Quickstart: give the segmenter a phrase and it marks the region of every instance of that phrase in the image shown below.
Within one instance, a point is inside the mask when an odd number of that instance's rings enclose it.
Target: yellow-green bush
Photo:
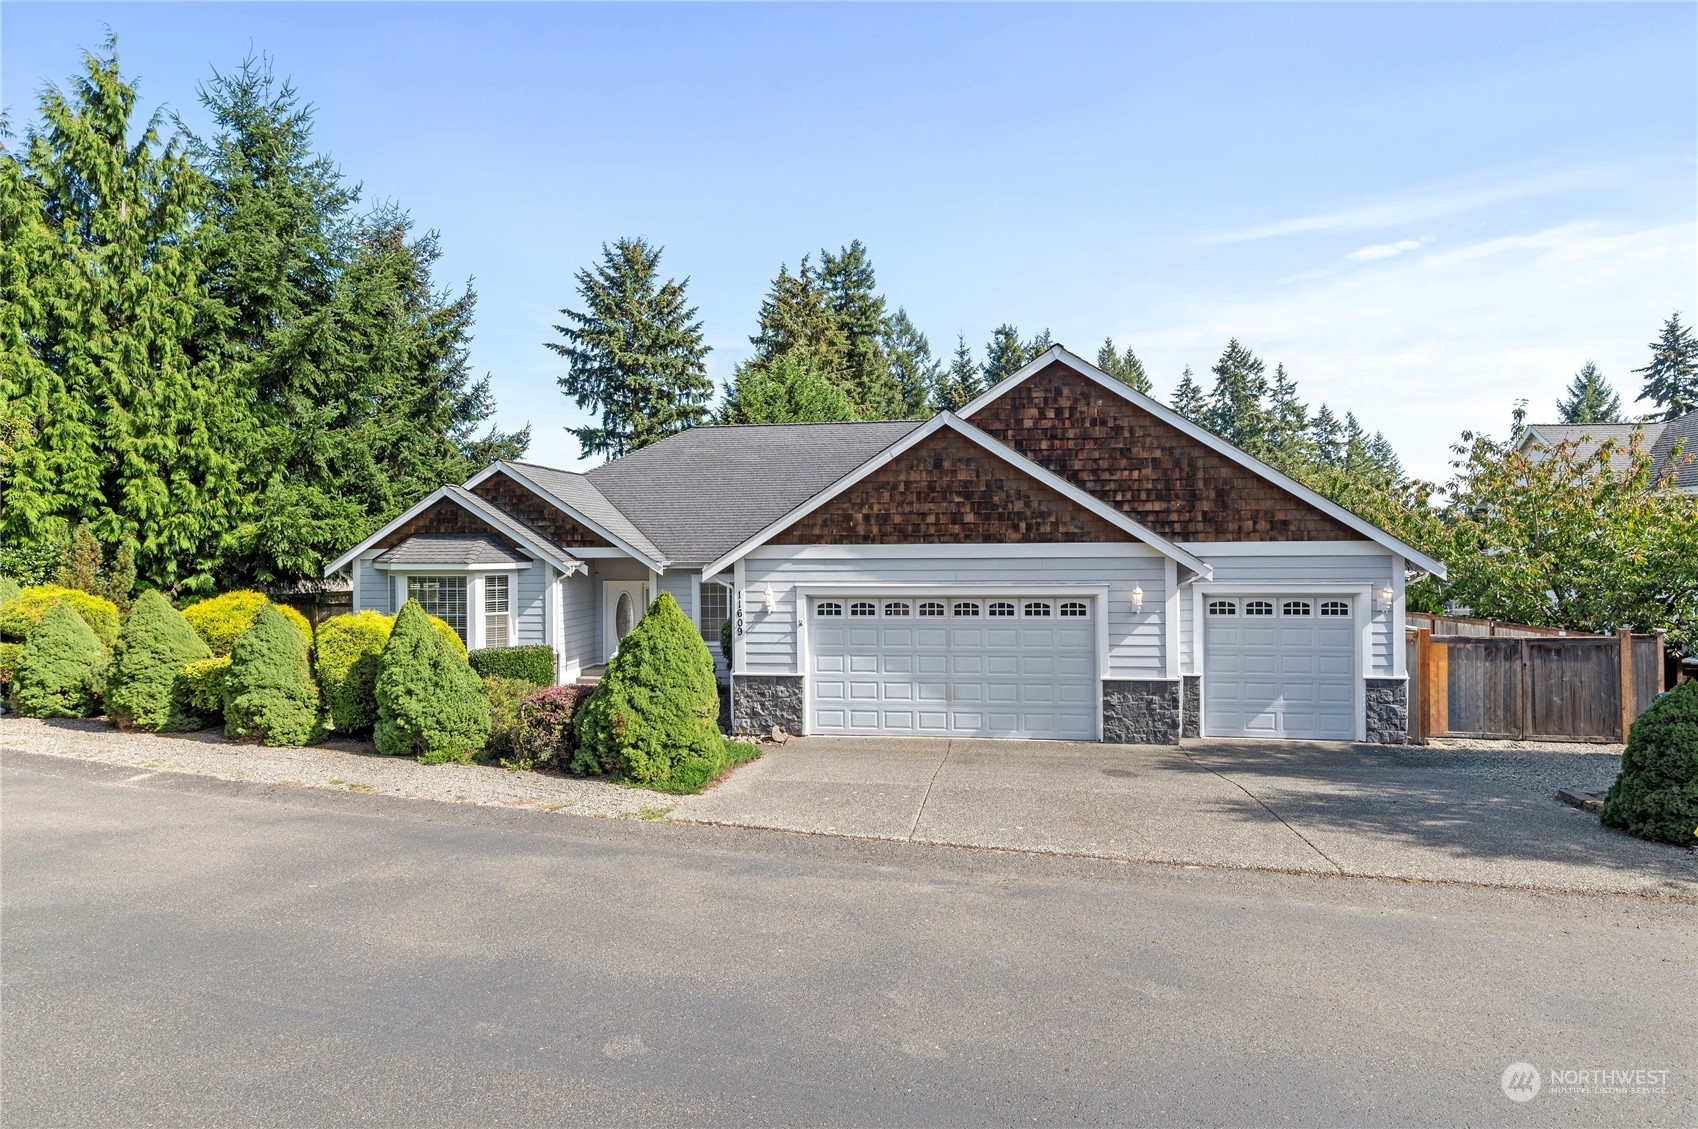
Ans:
[[[370,610],[331,617],[319,625],[316,640],[316,671],[329,725],[340,733],[363,733],[371,730],[377,719],[376,684],[380,655],[394,627],[395,617]],[[428,617],[431,626],[461,658],[466,654],[463,643],[452,627],[438,617]]]
[[[68,604],[86,623],[105,647],[110,648],[116,640],[120,623],[118,609],[110,600],[81,591],[54,584],[46,584],[24,588],[0,605],[0,637],[10,641],[21,642],[27,640],[50,606],[60,603]]]
[[[313,641],[312,627],[303,615],[287,605],[271,604],[262,593],[239,589],[184,608],[182,614],[215,655],[230,655],[236,639],[252,625],[258,612],[269,604],[277,609],[300,633],[310,649]]]
[[[215,717],[221,716],[224,708],[224,676],[231,664],[231,658],[227,654],[187,663],[178,674],[178,682],[185,701],[198,713]]]

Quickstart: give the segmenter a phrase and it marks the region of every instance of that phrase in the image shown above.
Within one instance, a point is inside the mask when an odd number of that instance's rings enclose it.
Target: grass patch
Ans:
[[[653,821],[662,819],[674,809],[670,807],[643,807],[634,812],[619,812],[619,818],[626,819],[635,819],[647,821]]]

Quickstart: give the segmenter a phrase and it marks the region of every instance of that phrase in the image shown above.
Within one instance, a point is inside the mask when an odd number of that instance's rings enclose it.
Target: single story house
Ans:
[[[961,409],[924,420],[693,428],[583,474],[501,460],[460,485],[446,485],[331,563],[325,575],[349,570],[354,606],[392,613],[410,596],[457,627],[470,647],[549,644],[565,683],[605,665],[656,593],[669,592],[698,625],[730,689],[733,724],[741,732],[1044,738],[1171,744],[1187,736],[1403,742],[1407,729],[1404,587],[1408,577],[1445,571],[1432,559],[1056,346]],[[734,623],[730,668],[719,655],[720,626]]]
[[[1667,420],[1650,420],[1630,423],[1536,424],[1528,425],[1519,448],[1537,460],[1541,451],[1565,442],[1574,444],[1574,455],[1582,461],[1591,458],[1606,441],[1613,441],[1618,445],[1608,460],[1613,470],[1621,471],[1631,463],[1628,452],[1636,433],[1651,458],[1653,477],[1660,478],[1672,474],[1674,488],[1681,493],[1698,493],[1698,410]]]

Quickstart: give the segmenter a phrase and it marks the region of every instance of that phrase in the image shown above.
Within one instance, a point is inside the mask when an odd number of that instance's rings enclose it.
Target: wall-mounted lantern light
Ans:
[[[1141,586],[1135,586],[1130,593],[1130,600],[1132,609],[1135,614],[1142,611],[1144,596],[1144,592]]]
[[[1376,594],[1376,609],[1382,613],[1389,612],[1395,601],[1396,593],[1390,585],[1380,587]]]
[[[775,611],[776,605],[776,597],[770,585],[767,585],[764,589],[762,596],[765,611],[770,614]]]

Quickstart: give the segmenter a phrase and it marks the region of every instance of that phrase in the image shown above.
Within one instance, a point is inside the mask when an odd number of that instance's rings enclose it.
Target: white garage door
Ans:
[[[1208,597],[1205,609],[1204,735],[1353,740],[1356,732],[1355,688],[1357,677],[1355,653],[1356,626],[1352,601],[1331,596],[1271,596]]]
[[[1094,599],[1018,596],[867,596],[814,598],[810,617],[811,729],[816,734],[870,734],[1095,739],[1097,732]]]

